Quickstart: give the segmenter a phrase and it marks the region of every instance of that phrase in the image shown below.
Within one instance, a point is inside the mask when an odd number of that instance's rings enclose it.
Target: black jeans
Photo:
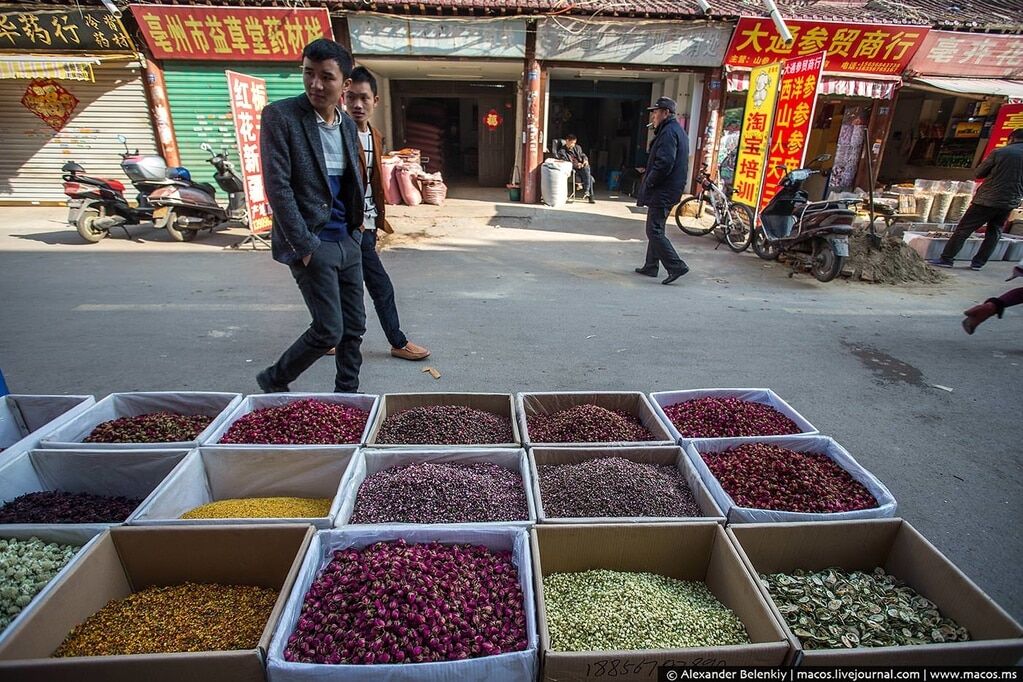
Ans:
[[[584,167],[574,169],[577,182],[582,184],[585,195],[593,197],[594,180],[589,166],[582,166]]]
[[[376,229],[367,229],[362,236],[362,265],[365,287],[373,302],[379,321],[388,341],[393,348],[402,348],[409,342],[401,330],[395,300],[394,288],[376,249],[377,233]]]
[[[1008,208],[1000,208],[971,204],[956,227],[951,237],[942,252],[941,259],[948,261],[952,261],[962,248],[969,236],[986,223],[987,227],[986,234],[979,250],[972,259],[972,266],[982,267],[987,261],[993,251],[996,247],[1001,236],[1001,230],[1012,210]]]
[[[679,256],[665,233],[665,224],[672,207],[668,206],[651,206],[647,208],[646,227],[646,235],[648,239],[648,244],[644,269],[655,274],[659,269],[658,262],[662,263],[669,274],[674,274],[688,267]]]
[[[365,328],[365,315],[360,233],[356,231],[339,242],[323,241],[314,252],[308,266],[300,262],[289,266],[312,318],[310,326],[282,355],[268,371],[272,384],[287,386],[318,360],[332,347],[336,348],[336,371],[334,392],[354,392],[358,390],[362,357],[360,348]]]

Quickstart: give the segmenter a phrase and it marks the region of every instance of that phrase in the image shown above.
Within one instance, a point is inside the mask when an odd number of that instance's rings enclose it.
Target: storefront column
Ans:
[[[871,154],[872,176],[868,178],[865,155],[861,154],[862,158],[856,176],[856,185],[863,188],[874,187],[877,181],[885,146],[893,121],[895,104],[897,100],[899,90],[897,87],[891,99],[876,100],[869,119],[866,138],[867,152]]]
[[[694,156],[700,164],[706,164],[713,178],[717,173],[717,154],[723,126],[723,117],[726,89],[724,85],[724,75],[721,70],[715,70],[705,75],[703,86],[703,100],[704,104],[700,115],[698,128],[699,134],[694,152]],[[692,181],[695,190],[695,176]]]
[[[525,70],[523,87],[525,122],[525,138],[523,150],[522,203],[537,203],[539,199],[539,171],[542,160],[542,151],[540,141],[541,107],[541,68],[536,56],[536,36],[534,23],[528,30],[526,41]]]
[[[144,60],[146,74],[145,79],[146,91],[149,102],[153,125],[156,132],[160,155],[164,157],[168,166],[181,166],[179,151],[174,130],[163,70],[157,62],[147,55]]]

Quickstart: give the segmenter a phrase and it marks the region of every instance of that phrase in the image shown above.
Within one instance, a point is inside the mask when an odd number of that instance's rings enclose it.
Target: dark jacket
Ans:
[[[646,170],[637,198],[637,205],[657,207],[672,206],[679,202],[687,179],[689,155],[688,140],[685,132],[675,117],[671,116],[661,123],[658,127],[650,147]]]
[[[269,103],[262,111],[260,139],[264,183],[273,214],[272,255],[275,260],[287,264],[295,263],[314,251],[320,243],[318,235],[330,217],[333,198],[330,191],[324,156],[315,112],[306,94]],[[340,130],[343,136],[346,160],[340,195],[346,209],[346,220],[350,230],[360,228],[363,223],[364,196],[363,181],[359,163],[361,155],[355,123],[348,115],[342,113]]]
[[[393,233],[393,229],[385,218],[385,190],[383,186],[381,162],[382,152],[382,135],[370,125],[370,133],[372,138],[373,152],[373,170],[371,180],[371,188],[377,213],[375,221],[376,229],[389,233]],[[366,167],[365,160],[365,153],[359,155],[360,163],[363,179],[363,186],[365,186]]]
[[[1016,142],[992,151],[977,169],[976,178],[985,180],[977,190],[972,203],[989,207],[1015,209],[1023,202],[1023,142]]]
[[[573,167],[580,166],[588,162],[588,158],[580,146],[577,144],[570,149],[566,147],[562,147],[557,154],[557,158],[562,160],[569,161],[573,164]]]

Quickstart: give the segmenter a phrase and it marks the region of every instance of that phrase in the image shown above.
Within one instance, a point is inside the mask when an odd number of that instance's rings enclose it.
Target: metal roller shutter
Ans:
[[[199,146],[205,141],[217,150],[229,149],[229,159],[237,165],[239,158],[235,138],[235,129],[231,114],[225,71],[230,70],[265,79],[267,87],[267,97],[269,102],[303,93],[302,73],[297,65],[285,64],[220,63],[215,65],[191,62],[164,62],[164,75],[177,143],[183,166],[188,168],[194,180],[213,182],[214,169],[206,161],[208,156]]]
[[[0,203],[22,203],[63,202],[66,198],[62,191],[61,166],[71,159],[80,163],[90,175],[117,178],[130,185],[120,168],[120,151],[124,148],[115,140],[118,134],[126,135],[131,146],[145,153],[154,153],[157,149],[138,63],[131,61],[110,61],[94,67],[95,82],[59,81],[62,86],[80,100],[72,117],[60,132],[55,131],[20,103],[30,81],[19,79],[0,79],[0,128],[3,132],[3,151],[0,155]]]

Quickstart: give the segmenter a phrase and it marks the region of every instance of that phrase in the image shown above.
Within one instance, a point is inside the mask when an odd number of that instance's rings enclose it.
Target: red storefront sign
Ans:
[[[250,232],[256,234],[268,232],[272,229],[271,208],[266,195],[261,165],[260,148],[260,123],[262,110],[267,103],[265,80],[231,71],[225,71],[230,95],[232,115],[235,125],[237,146],[239,151],[242,176],[244,181]]]
[[[984,159],[995,149],[1008,144],[1010,134],[1016,129],[1023,128],[1023,104],[1003,104],[1000,108],[991,132],[990,138],[984,153]]]
[[[916,55],[911,61],[908,68],[914,74],[973,78],[980,77],[1023,78],[1023,37],[1013,35],[977,34],[932,30],[924,40]]]
[[[794,169],[802,167],[821,80],[821,75],[826,58],[826,52],[819,52],[802,58],[786,60],[783,67],[767,162],[766,173],[760,203],[761,211],[779,190],[778,184],[785,174],[778,166]]]
[[[898,75],[903,72],[928,32],[928,28],[919,26],[860,24],[792,20],[786,22],[794,40],[788,44],[783,42],[771,19],[744,17],[738,21],[725,57],[725,64],[731,66],[752,67],[787,59],[806,57],[821,51],[828,53],[824,70],[830,72],[872,73],[882,75]]]
[[[310,42],[321,37],[332,38],[329,14],[326,8],[293,9],[279,8],[235,8],[195,6],[134,5],[132,11],[154,57],[158,59],[244,60],[267,61],[300,61],[302,49]]]

